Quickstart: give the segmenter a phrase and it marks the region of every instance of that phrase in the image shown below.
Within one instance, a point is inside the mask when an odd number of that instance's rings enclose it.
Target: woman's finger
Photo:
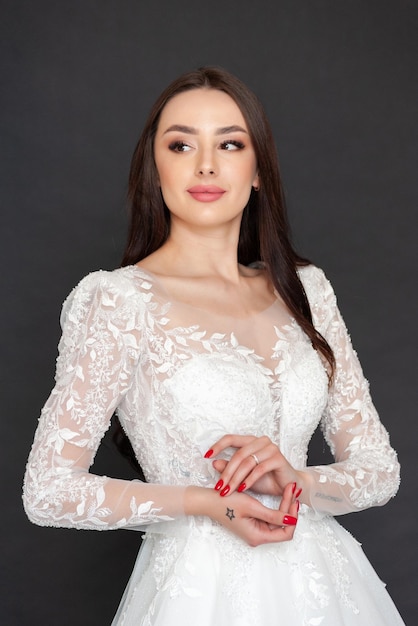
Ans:
[[[223,459],[217,459],[212,462],[212,464],[215,470],[219,472],[221,474],[225,469],[228,463],[229,462]]]
[[[265,543],[288,541],[292,539],[297,524],[297,513],[292,502],[292,487],[285,495],[285,502],[290,505],[287,511],[284,506],[275,510],[265,506],[252,496],[241,494],[233,494],[230,499],[222,504],[222,499],[216,499],[210,510],[210,516],[246,541],[250,546],[256,546]]]
[[[278,527],[287,526],[295,526],[297,522],[297,515],[291,515],[291,509],[294,513],[297,507],[293,507],[294,502],[293,485],[288,485],[285,490],[282,500],[278,509],[274,509],[267,507],[253,497],[252,504],[251,516],[267,523]]]
[[[249,435],[238,435],[229,434],[225,435],[211,446],[211,448],[204,454],[205,458],[211,458],[216,456],[228,448],[241,448],[246,445],[257,439],[255,436]]]
[[[222,467],[219,465],[215,466],[221,474],[215,488],[224,496],[236,490],[242,491],[249,488],[262,477],[271,471],[279,469],[281,464],[284,462],[284,458],[275,444],[274,445],[268,437],[262,437],[258,438],[254,438],[247,444],[236,451],[228,462]]]
[[[297,524],[297,504],[294,500],[293,484],[289,484],[286,488],[279,510],[268,509],[262,505],[262,509],[257,510],[257,521],[261,523],[256,524],[264,543],[269,543],[292,540]]]

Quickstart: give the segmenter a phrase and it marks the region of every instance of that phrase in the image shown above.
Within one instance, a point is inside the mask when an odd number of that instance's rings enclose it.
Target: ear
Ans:
[[[254,179],[253,178],[252,187],[253,187],[255,191],[258,191],[260,187],[260,183],[259,176],[258,172],[257,172]]]

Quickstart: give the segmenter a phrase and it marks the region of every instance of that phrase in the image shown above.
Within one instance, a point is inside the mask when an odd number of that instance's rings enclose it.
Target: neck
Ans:
[[[167,273],[188,277],[198,277],[217,276],[222,277],[230,282],[238,282],[241,272],[237,257],[237,252],[240,223],[229,228],[209,229],[190,229],[174,222],[171,227],[170,235],[167,242],[154,254],[158,254],[160,263],[162,268],[167,268]]]

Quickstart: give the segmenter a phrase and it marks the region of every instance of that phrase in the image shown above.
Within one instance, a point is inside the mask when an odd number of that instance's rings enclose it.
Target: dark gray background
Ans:
[[[114,268],[119,262],[126,232],[125,193],[130,157],[148,109],[162,88],[181,72],[203,64],[222,64],[254,89],[265,104],[276,135],[295,239],[299,250],[325,269],[337,292],[342,309],[371,385],[374,399],[402,463],[403,482],[398,496],[386,506],[340,519],[361,542],[408,624],[417,623],[416,486],[416,253],[415,214],[417,199],[417,1],[398,0],[182,2],[14,0],[0,3],[2,85],[1,151],[2,357],[1,372],[2,414],[2,542],[1,621],[7,625],[102,625],[110,623],[132,567],[140,539],[138,532],[80,532],[34,527],[25,519],[20,502],[21,481],[38,414],[52,385],[61,301],[85,273],[100,268]],[[131,471],[106,440],[97,456],[96,471],[129,476]],[[319,439],[311,451],[316,463],[328,459]]]

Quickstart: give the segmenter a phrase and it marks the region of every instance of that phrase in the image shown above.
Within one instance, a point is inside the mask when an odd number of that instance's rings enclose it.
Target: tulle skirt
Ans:
[[[316,521],[300,515],[294,539],[289,542],[250,547],[228,531],[206,519],[189,518],[171,523],[155,524],[145,535],[133,572],[111,626],[288,626],[395,626],[404,624],[389,595],[356,540],[330,516]]]

